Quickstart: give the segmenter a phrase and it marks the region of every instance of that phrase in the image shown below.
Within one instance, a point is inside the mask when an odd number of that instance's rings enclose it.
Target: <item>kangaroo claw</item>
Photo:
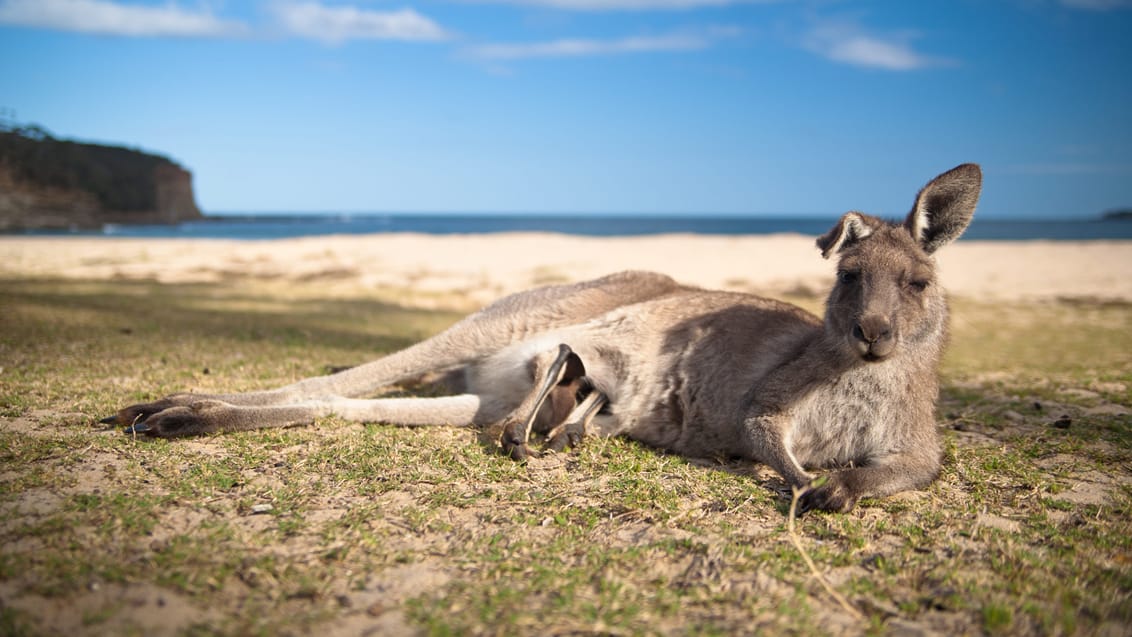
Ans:
[[[135,423],[124,428],[123,432],[127,434],[142,434],[149,433],[152,429],[145,421]]]
[[[539,453],[533,450],[526,444],[512,447],[509,450],[509,457],[515,461],[522,462],[534,457],[539,457]]]

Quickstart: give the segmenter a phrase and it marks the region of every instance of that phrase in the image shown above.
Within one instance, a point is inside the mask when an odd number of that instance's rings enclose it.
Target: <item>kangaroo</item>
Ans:
[[[809,487],[800,502],[803,510],[849,511],[862,497],[880,497],[929,485],[941,469],[941,446],[934,416],[938,390],[937,371],[947,338],[948,311],[944,291],[938,283],[933,253],[960,236],[972,219],[981,188],[981,170],[976,164],[963,164],[934,178],[920,191],[903,223],[888,222],[860,212],[848,212],[816,243],[823,257],[837,259],[837,275],[822,319],[788,303],[752,295],[684,286],[659,273],[625,272],[575,284],[544,287],[505,297],[431,338],[377,360],[335,374],[302,380],[275,390],[215,395],[185,393],[126,407],[102,422],[123,426],[127,433],[164,437],[297,425],[331,414],[347,420],[405,425],[501,426],[500,444],[504,452],[519,461],[538,453],[529,447],[531,432],[546,433],[548,449],[559,450],[579,442],[583,435],[625,436],[681,455],[742,457],[771,466],[793,487]],[[362,398],[385,386],[439,373],[460,379],[462,388],[448,397]],[[824,480],[815,481],[814,470],[829,470]]]

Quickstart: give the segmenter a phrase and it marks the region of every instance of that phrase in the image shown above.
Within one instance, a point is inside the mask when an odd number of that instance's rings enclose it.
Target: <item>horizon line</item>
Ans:
[[[460,211],[449,210],[397,211],[377,210],[215,210],[200,212],[206,220],[243,217],[264,218],[432,217],[494,218],[556,218],[579,217],[590,219],[608,218],[627,219],[729,219],[810,220],[814,221],[835,220],[848,211],[787,213],[777,212],[659,211],[642,212],[628,211],[534,211],[508,210],[488,211],[482,210]],[[1031,214],[1003,212],[986,212],[975,215],[974,220],[1036,221],[1053,222],[1106,221],[1117,220],[1106,217],[1112,210],[1095,214]],[[877,214],[882,219],[897,220],[901,217],[893,217],[883,214]]]

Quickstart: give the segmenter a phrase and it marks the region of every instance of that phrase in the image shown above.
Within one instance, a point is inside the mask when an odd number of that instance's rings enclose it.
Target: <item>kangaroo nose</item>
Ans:
[[[887,356],[894,350],[895,342],[890,322],[884,318],[872,316],[863,318],[854,325],[852,334],[858,343],[858,348],[862,356],[875,360]]]
[[[871,344],[891,337],[891,329],[887,321],[881,320],[871,320],[865,319],[855,325],[853,329],[853,336],[859,340],[864,341]]]

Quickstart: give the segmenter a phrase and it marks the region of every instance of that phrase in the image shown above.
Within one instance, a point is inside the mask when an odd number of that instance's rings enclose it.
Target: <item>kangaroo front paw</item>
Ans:
[[[817,479],[818,486],[810,488],[802,495],[799,501],[799,508],[801,512],[816,510],[844,513],[850,511],[856,504],[859,496],[848,486],[842,477],[836,473]]]
[[[148,436],[169,438],[203,434],[220,431],[223,411],[230,406],[220,401],[202,400],[186,405],[173,406],[149,415],[138,417],[124,428],[126,434],[143,434]]]

